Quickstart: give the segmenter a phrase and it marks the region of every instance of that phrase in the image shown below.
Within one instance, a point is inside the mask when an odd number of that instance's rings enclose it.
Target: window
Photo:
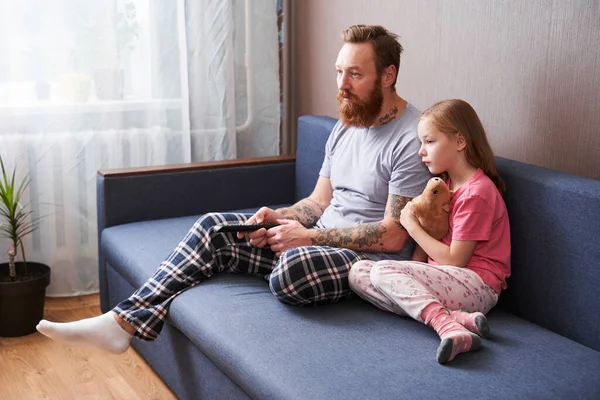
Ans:
[[[179,56],[176,1],[169,7],[162,6],[148,0],[97,0],[93,2],[78,0],[61,0],[50,2],[39,0],[1,2],[0,7],[0,51],[4,59],[0,66],[0,106],[22,107],[74,104],[92,104],[113,101],[134,102],[181,97],[180,85],[163,86],[152,75],[167,72],[179,76],[179,67],[169,71],[161,70],[161,52],[170,57]],[[153,18],[161,18],[160,24]],[[171,57],[169,64],[174,65]],[[164,12],[167,7],[171,12]]]

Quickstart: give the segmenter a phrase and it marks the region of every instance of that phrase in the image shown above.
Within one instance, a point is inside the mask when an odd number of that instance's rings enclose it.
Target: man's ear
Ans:
[[[382,83],[385,88],[389,88],[393,83],[397,73],[396,69],[394,65],[391,65],[384,69]]]
[[[462,133],[458,132],[456,135],[457,150],[460,151],[464,150],[466,147],[466,141]]]

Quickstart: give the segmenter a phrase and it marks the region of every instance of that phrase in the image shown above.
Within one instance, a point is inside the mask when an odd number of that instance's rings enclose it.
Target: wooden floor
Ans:
[[[137,353],[131,347],[125,354],[117,356],[105,353],[100,350],[68,347],[57,343],[37,333],[18,338],[0,338],[0,400],[38,400],[42,399],[61,400],[122,399],[126,400],[175,399],[177,398]],[[47,298],[44,317],[50,321],[65,322],[100,315],[98,294],[71,298]]]

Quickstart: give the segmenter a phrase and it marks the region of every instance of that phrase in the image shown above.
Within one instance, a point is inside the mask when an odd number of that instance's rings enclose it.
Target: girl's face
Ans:
[[[458,135],[450,135],[440,131],[431,123],[430,118],[425,118],[418,123],[418,134],[421,142],[421,146],[418,153],[429,170],[433,174],[439,174],[452,169],[459,162],[461,155],[461,150],[465,147],[459,143]]]

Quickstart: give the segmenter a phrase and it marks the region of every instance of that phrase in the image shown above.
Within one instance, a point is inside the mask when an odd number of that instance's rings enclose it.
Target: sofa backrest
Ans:
[[[512,251],[512,275],[507,282],[508,288],[500,298],[500,306],[530,321],[594,349],[600,351],[600,181],[589,179],[498,157],[496,163],[500,174],[505,181],[507,188],[505,199],[510,220]]]
[[[305,115],[298,118],[296,161],[296,200],[299,200],[310,195],[316,184],[323,161],[325,152],[325,144],[337,120],[333,118],[325,116]]]

